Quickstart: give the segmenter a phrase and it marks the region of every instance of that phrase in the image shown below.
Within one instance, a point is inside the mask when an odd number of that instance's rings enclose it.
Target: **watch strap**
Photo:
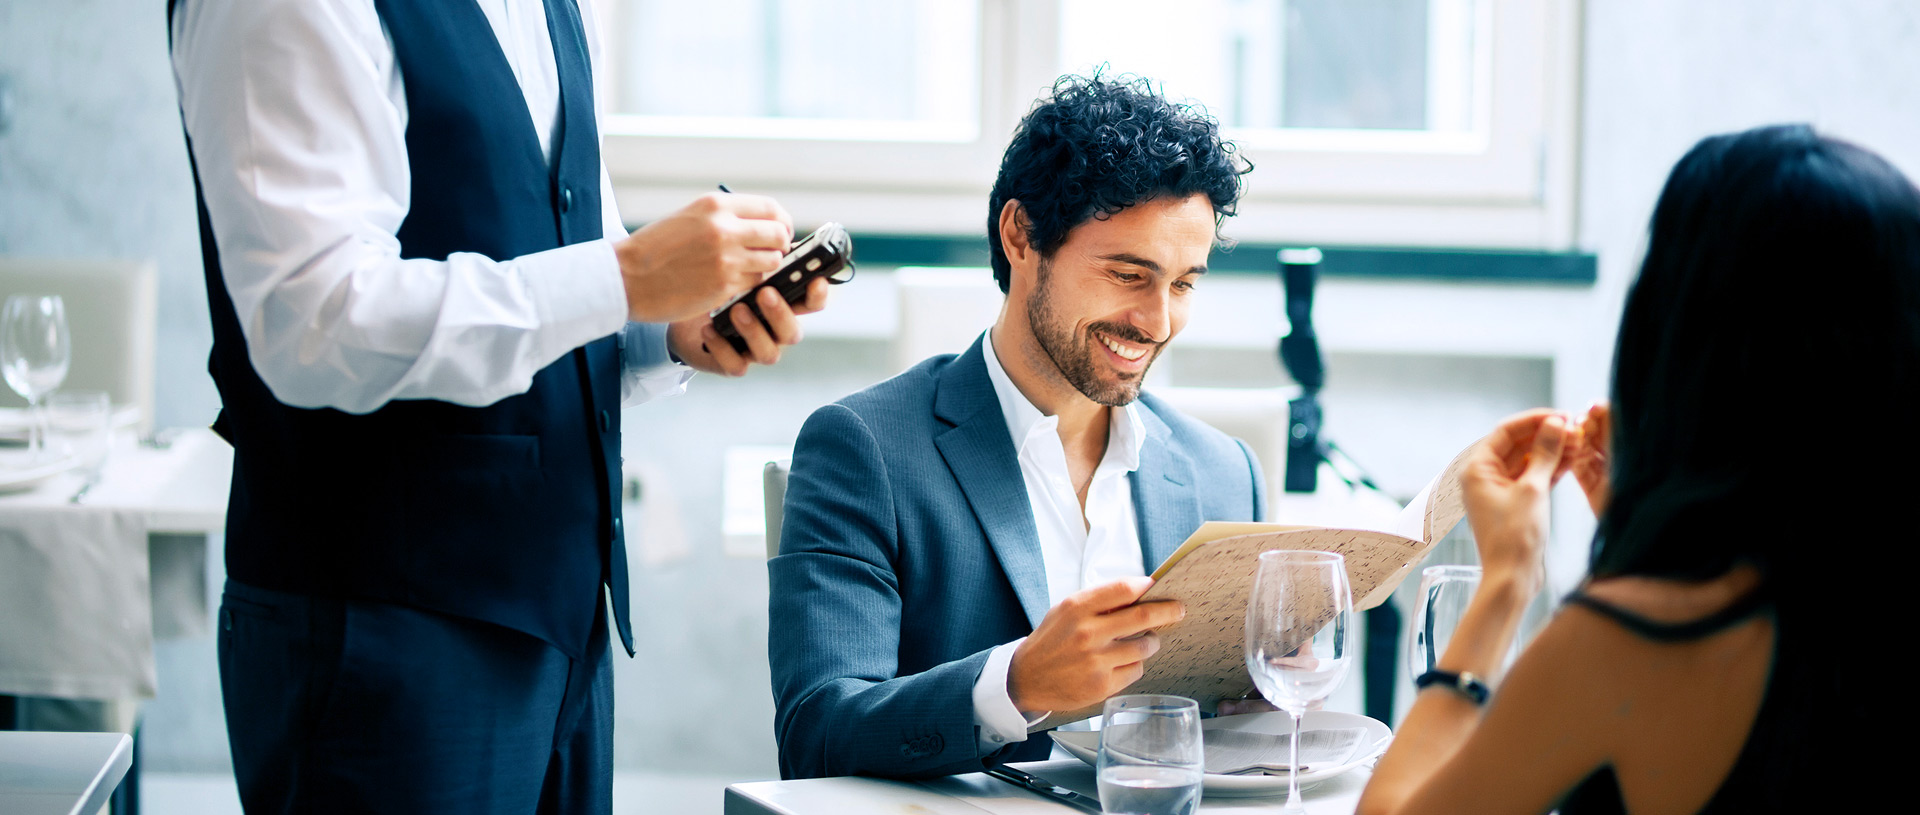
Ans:
[[[1470,672],[1455,672],[1436,669],[1425,672],[1415,680],[1416,687],[1422,689],[1437,685],[1450,689],[1477,705],[1484,705],[1491,694],[1490,686],[1478,676]]]

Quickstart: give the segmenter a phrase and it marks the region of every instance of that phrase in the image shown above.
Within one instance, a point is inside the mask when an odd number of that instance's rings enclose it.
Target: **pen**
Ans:
[[[1010,783],[1058,802],[1097,815],[1103,812],[1099,802],[1094,798],[1044,780],[1025,772],[1006,765],[999,765],[986,769],[985,774]]]

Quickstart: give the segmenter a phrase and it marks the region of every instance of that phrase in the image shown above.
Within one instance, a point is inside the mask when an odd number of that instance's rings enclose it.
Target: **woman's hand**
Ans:
[[[1511,417],[1475,446],[1461,476],[1466,509],[1486,578],[1519,578],[1521,585],[1537,587],[1544,581],[1543,551],[1548,537],[1550,490],[1567,463],[1563,457],[1572,423],[1565,415],[1546,409],[1536,409]]]
[[[1591,406],[1578,428],[1566,457],[1567,465],[1575,477],[1596,517],[1603,515],[1610,498],[1610,457],[1611,425],[1610,408],[1606,402],[1598,402]]]

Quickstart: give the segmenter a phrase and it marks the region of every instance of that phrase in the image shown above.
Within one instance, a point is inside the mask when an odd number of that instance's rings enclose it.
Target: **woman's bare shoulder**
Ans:
[[[1693,581],[1641,576],[1623,576],[1594,579],[1581,588],[1582,593],[1605,604],[1655,623],[1668,624],[1686,623],[1709,617],[1738,603],[1760,588],[1761,574],[1753,566],[1741,565],[1722,575],[1703,581]]]

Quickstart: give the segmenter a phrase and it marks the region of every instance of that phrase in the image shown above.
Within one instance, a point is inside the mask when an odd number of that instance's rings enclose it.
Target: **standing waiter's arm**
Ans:
[[[633,317],[676,319],[694,314],[775,263],[791,231],[777,205],[762,198],[673,215],[652,226],[654,252],[634,252],[639,240],[598,240],[497,262],[475,254],[454,254],[445,260],[401,259],[397,235],[410,201],[404,85],[372,0],[180,0],[173,22],[175,70],[186,124],[230,294],[255,368],[278,399],[291,405],[368,412],[394,399],[428,398],[481,406],[527,390],[534,373],[576,347],[619,330]],[[535,26],[512,19],[530,4],[507,1],[492,19],[524,87],[536,92],[544,78],[515,33]],[[678,275],[715,291],[670,289],[667,263],[691,256],[703,273]],[[677,217],[711,220],[719,229],[659,230]],[[657,289],[661,314],[637,313],[635,293]]]

